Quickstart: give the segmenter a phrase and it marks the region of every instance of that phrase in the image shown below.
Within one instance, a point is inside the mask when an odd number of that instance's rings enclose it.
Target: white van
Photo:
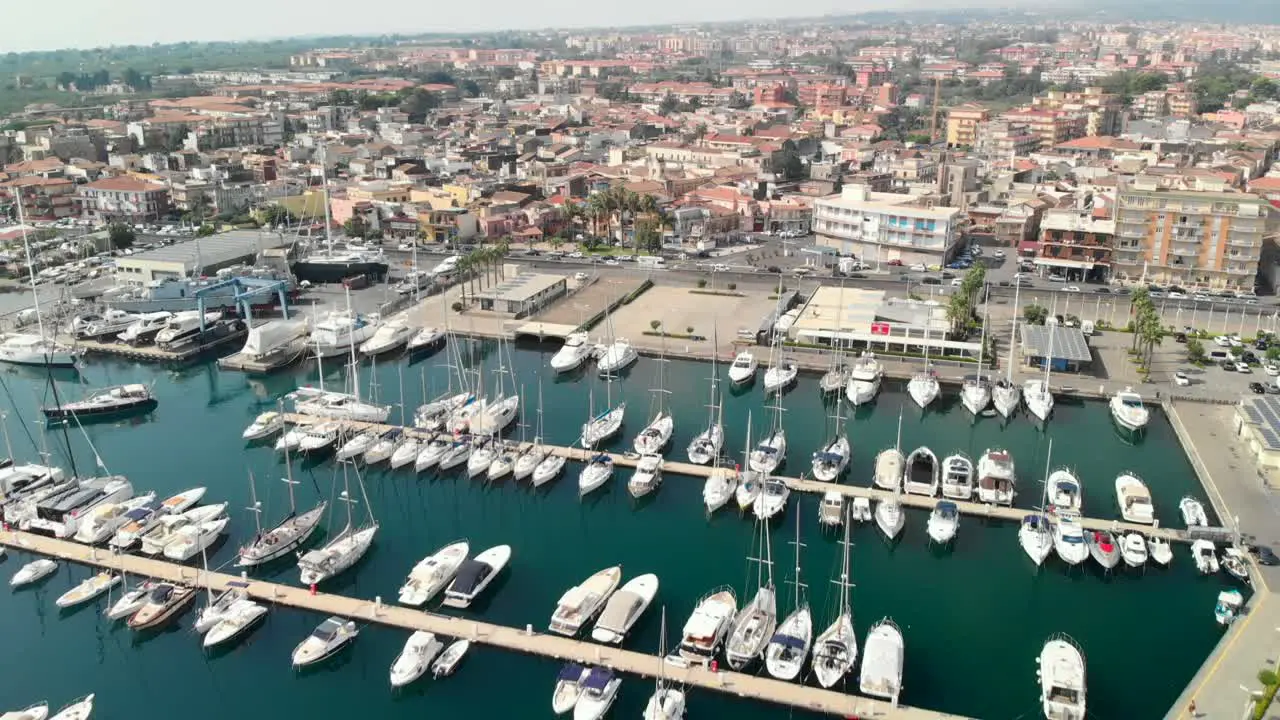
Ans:
[[[1094,321],[1086,320],[1082,322],[1081,329],[1082,333],[1087,336],[1092,336],[1095,331],[1095,325]]]
[[[638,267],[665,268],[665,259],[661,256],[637,256],[635,261]]]

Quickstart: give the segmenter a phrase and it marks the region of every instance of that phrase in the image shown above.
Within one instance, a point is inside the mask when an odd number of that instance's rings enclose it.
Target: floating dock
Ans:
[[[1172,541],[1189,543],[1201,537],[1218,541],[1232,536],[1231,531],[1221,528],[1198,528],[1192,531],[1125,522],[1117,519],[1081,517],[1076,518],[1084,529],[1116,532],[1136,532],[1148,537],[1159,537]],[[931,496],[902,493],[896,496],[905,507],[931,510],[941,501],[953,502],[962,514],[996,520],[1019,522],[1033,510]],[[894,492],[872,487],[819,481],[802,478],[770,476],[784,482],[792,491],[820,494],[835,492],[847,498],[866,498],[874,502],[894,498]],[[380,433],[395,429],[425,442],[441,435],[412,427],[325,418],[297,413],[285,413],[286,423],[298,425],[311,425],[336,420],[358,432],[371,431]],[[641,459],[635,455],[544,444],[550,452],[570,460],[585,462],[592,457],[604,454],[612,458],[616,466],[635,468]],[[662,471],[664,476],[677,475],[705,479],[714,471],[712,466],[664,460]],[[508,442],[521,452],[530,447],[533,443]]]
[[[599,666],[646,677],[664,675],[667,680],[742,697],[847,718],[876,718],[882,720],[964,720],[959,716],[913,708],[870,698],[739,673],[675,665],[655,656],[577,640],[463,618],[437,614],[356,598],[319,592],[312,594],[308,589],[255,580],[132,555],[119,554],[76,543],[20,532],[0,531],[0,544],[48,557],[219,591],[235,583],[253,597],[266,602],[414,631],[421,630],[532,655]]]
[[[249,330],[243,328],[234,331],[203,344],[172,350],[164,350],[154,345],[136,347],[123,342],[105,342],[83,339],[74,341],[75,345],[87,354],[108,355],[144,362],[174,364],[185,364],[208,354],[243,343]]]

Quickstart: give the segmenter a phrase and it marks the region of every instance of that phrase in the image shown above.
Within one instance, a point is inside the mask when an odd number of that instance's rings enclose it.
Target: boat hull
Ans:
[[[291,269],[298,282],[325,283],[337,283],[354,276],[364,275],[373,280],[384,279],[388,271],[388,263],[375,261],[325,262],[309,261],[305,259],[292,264]]]

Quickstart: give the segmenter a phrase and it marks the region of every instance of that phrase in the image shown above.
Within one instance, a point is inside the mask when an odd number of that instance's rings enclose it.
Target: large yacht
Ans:
[[[977,463],[978,484],[977,493],[980,502],[1004,505],[1011,505],[1015,494],[1016,475],[1013,458],[1007,450],[999,449],[987,449]]]
[[[293,400],[296,412],[319,417],[377,423],[385,422],[390,413],[390,406],[372,404],[361,401],[357,395],[305,387],[296,389],[289,397]]]
[[[883,366],[872,353],[864,353],[851,365],[850,376],[846,389],[846,397],[853,405],[858,406],[868,403],[874,400],[879,391],[883,374]]]
[[[573,637],[579,632],[583,625],[592,620],[602,609],[619,584],[621,577],[621,566],[615,566],[600,571],[565,592],[558,601],[550,622],[550,630],[557,634]]]
[[[1051,638],[1045,643],[1037,660],[1038,667],[1037,674],[1041,688],[1041,700],[1045,717],[1051,720],[1084,720],[1086,711],[1085,662],[1080,648],[1067,636],[1059,635]]]
[[[315,322],[310,335],[310,344],[314,349],[316,356],[326,358],[349,355],[353,350],[371,338],[377,332],[379,325],[376,318],[370,318],[343,310],[337,310],[329,313]]]
[[[1150,412],[1145,406],[1142,401],[1141,395],[1129,388],[1116,393],[1110,400],[1109,405],[1112,416],[1116,423],[1125,429],[1134,432],[1144,429],[1149,422]]]
[[[737,611],[736,597],[730,588],[722,587],[703,597],[684,626],[682,634],[682,640],[675,654],[687,664],[706,665],[713,659],[729,628]]]
[[[580,367],[594,353],[595,347],[590,343],[588,332],[574,332],[567,336],[564,344],[550,360],[550,366],[555,372],[560,373],[570,372]]]
[[[422,605],[430,600],[452,580],[469,553],[469,543],[464,540],[449,544],[416,564],[399,592],[399,603],[417,607]]]
[[[18,365],[57,367],[74,367],[78,360],[78,354],[76,349],[37,334],[19,333],[0,334],[0,362]]]
[[[900,629],[891,619],[885,618],[872,627],[868,632],[864,646],[859,682],[859,688],[864,695],[886,699],[896,703],[901,690],[904,655],[904,640]]]

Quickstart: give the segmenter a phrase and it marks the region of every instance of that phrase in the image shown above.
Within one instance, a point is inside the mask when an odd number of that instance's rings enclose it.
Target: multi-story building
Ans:
[[[1118,135],[1121,130],[1124,109],[1123,100],[1119,95],[1108,93],[1099,87],[1087,87],[1081,92],[1052,90],[1043,95],[1033,98],[1031,105],[1032,109],[1074,112],[1084,113],[1085,117],[1085,135],[1091,136],[1106,135]]]
[[[72,180],[65,178],[49,178],[36,175],[28,175],[0,183],[0,206],[7,206],[16,202],[20,204],[23,217],[26,221],[50,221],[72,216],[75,212],[73,201],[76,186]]]
[[[1038,269],[1065,276],[1070,280],[1090,280],[1103,282],[1108,281],[1112,263],[1113,246],[1115,241],[1116,222],[1108,218],[1094,218],[1092,207],[1076,208],[1050,208],[1040,221],[1039,244],[1034,262]]]
[[[1184,85],[1174,85],[1165,89],[1148,92],[1134,98],[1132,104],[1133,115],[1141,119],[1155,119],[1167,117],[1177,117],[1184,118],[1194,116],[1198,107],[1195,94]]]
[[[1030,130],[1026,124],[1000,120],[983,122],[978,126],[974,148],[977,152],[994,159],[1009,159],[1015,157],[1026,157],[1039,148],[1040,138]]]
[[[78,214],[85,218],[101,222],[120,221],[131,223],[153,222],[160,219],[170,210],[169,189],[164,185],[123,176],[105,179],[82,186],[74,199]]]
[[[1035,110],[1024,109],[1007,112],[1000,116],[1003,120],[1026,125],[1029,130],[1040,139],[1040,148],[1051,148],[1059,143],[1085,135],[1086,119],[1083,113],[1063,111]]]
[[[817,245],[833,248],[838,252],[857,256],[867,262],[884,263],[896,261],[905,264],[945,264],[960,236],[959,227],[962,213],[958,208],[928,206],[913,204],[916,199],[904,194],[872,192],[867,186],[854,184],[843,187],[841,194],[817,199],[814,206],[814,229]]]
[[[969,147],[976,143],[978,125],[988,120],[990,116],[988,110],[982,106],[971,104],[967,104],[947,109],[946,138],[948,146],[956,147],[961,146]]]
[[[1147,282],[1217,290],[1253,291],[1263,251],[1263,239],[1272,208],[1264,198],[1246,193],[1174,190],[1162,187],[1156,178],[1140,176],[1121,187],[1118,197],[1114,259],[1114,277],[1132,283]]]

